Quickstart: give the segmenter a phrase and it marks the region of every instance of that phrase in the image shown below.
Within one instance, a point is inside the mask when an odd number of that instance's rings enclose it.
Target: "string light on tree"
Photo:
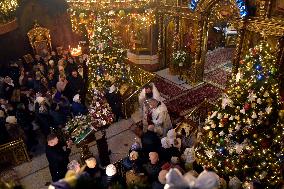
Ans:
[[[270,47],[262,41],[261,44],[250,50],[249,54],[242,60],[237,74],[229,82],[229,87],[223,96],[222,105],[214,112],[209,116],[204,127],[205,132],[202,141],[197,149],[197,157],[202,165],[212,167],[221,175],[232,176],[236,176],[244,182],[249,182],[255,179],[259,180],[264,184],[267,189],[271,188],[281,181],[281,164],[283,160],[284,149],[281,143],[284,135],[284,126],[279,115],[281,104],[280,105],[279,89],[277,77],[276,58],[272,55]],[[215,126],[221,125],[222,127]]]
[[[117,38],[111,28],[108,24],[108,19],[103,16],[98,16],[94,26],[93,32],[90,37],[91,37],[90,42],[90,59],[88,64],[89,70],[89,81],[92,87],[97,87],[104,88],[115,82],[123,82],[127,81],[128,77],[129,68],[126,64],[125,66],[126,50],[122,47],[122,43]]]

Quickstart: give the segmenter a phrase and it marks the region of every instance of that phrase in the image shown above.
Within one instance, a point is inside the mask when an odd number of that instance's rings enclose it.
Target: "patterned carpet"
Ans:
[[[166,104],[168,108],[170,115],[175,117],[179,115],[180,116],[182,116],[186,114],[190,110],[202,102],[206,98],[213,101],[220,97],[222,92],[222,89],[207,83],[202,84],[202,85],[187,91],[183,94],[179,96],[176,98],[166,101]]]
[[[224,89],[226,86],[227,78],[231,73],[232,72],[219,68],[217,69],[205,74],[204,77],[204,81],[205,81],[220,88]]]
[[[234,48],[218,48],[212,51],[208,51],[206,55],[205,63],[204,67],[205,71],[205,73],[207,73],[214,70],[219,67],[222,66],[226,65],[227,63],[231,61],[234,53]]]
[[[158,90],[165,99],[169,99],[173,98],[182,93],[185,89],[184,89],[181,87],[176,85],[172,82],[161,77],[157,75],[156,75],[153,81]]]

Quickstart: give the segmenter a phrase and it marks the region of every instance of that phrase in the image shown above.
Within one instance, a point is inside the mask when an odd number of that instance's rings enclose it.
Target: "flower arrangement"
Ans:
[[[66,134],[70,135],[73,140],[74,138],[74,142],[76,143],[80,143],[78,142],[88,134],[86,133],[92,132],[90,131],[97,130],[93,127],[94,123],[94,120],[92,116],[90,115],[78,115],[80,116],[76,116],[72,119],[67,122],[65,128],[63,129]]]
[[[94,127],[98,128],[104,126],[109,125],[113,122],[114,118],[114,114],[113,114],[109,105],[102,92],[96,89],[94,89],[93,92],[93,99],[91,104],[89,108],[89,112],[92,117],[93,117],[94,121]]]
[[[187,54],[186,52],[182,50],[179,50],[177,51],[172,54],[173,58],[173,63],[179,65],[179,66],[183,66],[185,63],[187,58]]]

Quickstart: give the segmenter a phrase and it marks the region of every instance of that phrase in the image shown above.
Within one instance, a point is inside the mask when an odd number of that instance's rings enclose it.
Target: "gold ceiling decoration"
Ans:
[[[215,4],[213,8],[212,8],[208,17],[208,19],[212,22],[222,21],[227,22],[231,20],[236,20],[234,19],[239,18],[238,10],[235,3],[228,2],[224,1],[220,1],[219,3]]]
[[[279,37],[284,35],[284,23],[280,21],[276,21],[272,22],[271,20],[267,19],[263,20],[249,20],[247,23],[246,28],[247,30],[259,33],[265,36],[269,36],[270,35],[275,36],[279,36]]]
[[[108,0],[66,0],[66,1],[69,5],[71,9],[84,10],[91,10],[95,11],[110,10],[129,9],[134,9],[145,8],[143,7],[148,6],[152,3],[151,2],[150,0],[140,0],[136,1],[132,0],[116,0],[112,1]]]

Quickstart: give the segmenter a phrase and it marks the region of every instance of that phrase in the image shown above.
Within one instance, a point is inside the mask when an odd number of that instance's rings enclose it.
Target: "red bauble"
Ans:
[[[250,109],[251,105],[249,103],[245,103],[244,108],[246,111]]]
[[[224,126],[228,121],[228,118],[222,118],[221,122]]]
[[[271,145],[271,143],[269,139],[263,139],[261,142],[261,147],[264,148],[269,148]]]
[[[257,49],[253,48],[252,50],[252,54],[255,56],[257,53],[258,52]]]

